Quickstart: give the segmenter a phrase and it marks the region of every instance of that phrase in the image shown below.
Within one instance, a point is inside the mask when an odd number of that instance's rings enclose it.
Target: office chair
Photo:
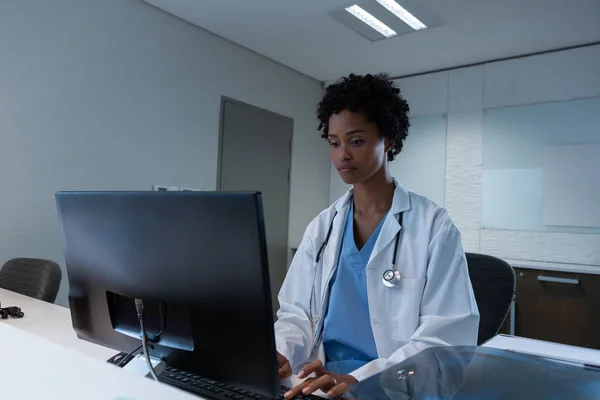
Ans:
[[[515,294],[516,277],[512,266],[503,260],[498,258],[486,255],[471,253],[466,253],[466,257],[471,281],[476,301],[480,314],[480,320],[478,336],[478,346],[495,336],[503,325],[508,313]]]
[[[60,266],[56,263],[50,260],[27,258],[15,258],[6,262],[0,271],[0,287],[9,290],[34,298],[53,303],[56,298],[60,285],[62,274]]]

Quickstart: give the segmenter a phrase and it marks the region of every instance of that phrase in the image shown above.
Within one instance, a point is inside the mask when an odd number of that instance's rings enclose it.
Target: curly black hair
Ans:
[[[385,138],[391,139],[394,145],[387,155],[390,162],[401,152],[410,125],[409,116],[410,109],[408,104],[387,74],[365,75],[357,75],[352,74],[341,79],[327,88],[324,96],[317,108],[317,116],[320,122],[318,130],[323,132],[321,137],[328,138],[328,121],[332,114],[337,114],[344,110],[364,113],[368,120],[376,125],[381,135]]]

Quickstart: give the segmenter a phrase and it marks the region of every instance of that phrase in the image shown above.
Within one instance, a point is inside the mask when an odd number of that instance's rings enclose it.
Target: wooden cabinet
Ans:
[[[514,335],[590,348],[600,349],[600,275],[550,271],[520,268],[515,268],[516,278],[516,302],[514,320]],[[505,326],[503,331],[507,331],[511,327]]]

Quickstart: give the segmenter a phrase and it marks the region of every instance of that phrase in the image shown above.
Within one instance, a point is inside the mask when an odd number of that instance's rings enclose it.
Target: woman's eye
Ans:
[[[360,145],[364,143],[364,140],[360,139],[356,139],[351,142],[353,145]]]
[[[332,147],[337,148],[339,145],[339,143],[333,142],[329,142],[329,145]]]

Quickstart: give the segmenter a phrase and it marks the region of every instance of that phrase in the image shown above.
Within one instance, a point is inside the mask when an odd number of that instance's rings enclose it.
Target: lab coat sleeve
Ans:
[[[275,324],[276,350],[288,359],[295,374],[300,368],[309,358],[312,352],[314,336],[309,316],[310,312],[310,296],[313,283],[314,253],[314,245],[309,233],[314,222],[308,228],[300,245],[296,252],[281,289],[278,298],[280,308],[277,313],[277,320]]]
[[[465,256],[459,231],[443,209],[434,220],[432,235],[428,252],[427,280],[421,300],[419,325],[408,343],[397,350],[388,358],[378,358],[350,374],[361,381],[394,365],[412,356],[426,348],[434,346],[442,346],[477,345],[479,313],[470,280]]]

